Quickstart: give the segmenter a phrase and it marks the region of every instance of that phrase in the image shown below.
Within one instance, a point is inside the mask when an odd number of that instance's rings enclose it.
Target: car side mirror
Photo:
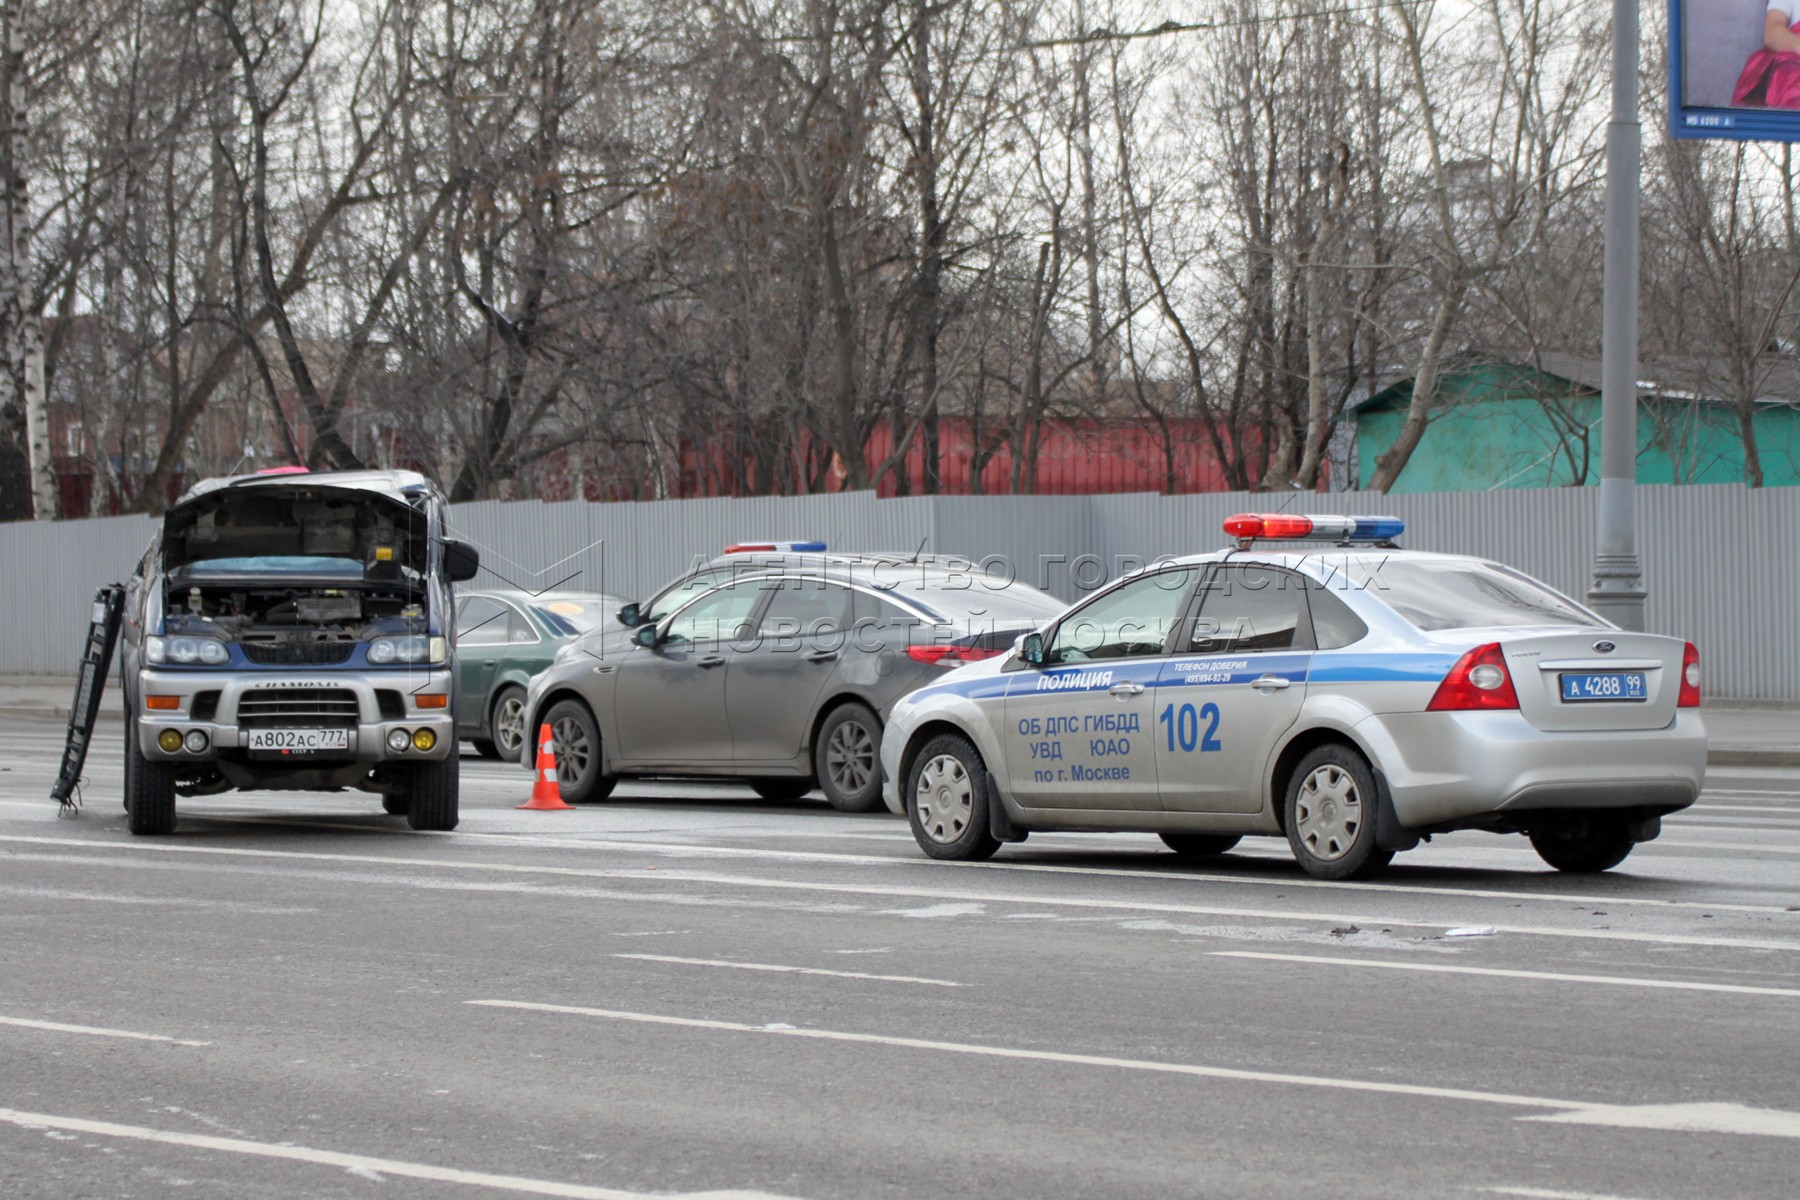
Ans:
[[[1044,636],[1039,632],[1033,632],[1023,636],[1018,643],[1018,654],[1021,661],[1033,666],[1042,666],[1045,660]]]
[[[634,634],[633,641],[640,646],[653,649],[659,645],[660,641],[659,632],[655,625],[644,625]]]
[[[642,615],[639,603],[633,602],[627,604],[617,611],[616,618],[621,624],[628,628],[635,628],[642,624]]]
[[[446,573],[450,581],[454,583],[466,582],[473,579],[481,568],[479,554],[474,546],[464,542],[446,539],[443,543],[443,560]]]

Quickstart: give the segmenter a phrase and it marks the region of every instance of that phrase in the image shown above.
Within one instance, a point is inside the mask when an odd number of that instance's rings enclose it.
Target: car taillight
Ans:
[[[1506,667],[1499,643],[1490,643],[1468,651],[1453,666],[1438,688],[1426,711],[1512,710],[1519,708],[1515,690]]]
[[[1701,672],[1697,647],[1691,642],[1685,645],[1684,649],[1681,678],[1677,706],[1695,708],[1701,706]]]
[[[1005,651],[998,649],[988,649],[972,646],[941,645],[910,646],[907,651],[908,657],[915,661],[929,665],[953,667],[969,662],[979,661],[1001,655]]]

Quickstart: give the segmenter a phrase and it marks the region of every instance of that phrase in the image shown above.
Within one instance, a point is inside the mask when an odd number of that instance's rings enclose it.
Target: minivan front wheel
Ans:
[[[147,759],[139,749],[137,720],[131,711],[126,714],[124,791],[129,833],[136,835],[167,835],[174,832],[176,824],[176,772],[172,764]]]

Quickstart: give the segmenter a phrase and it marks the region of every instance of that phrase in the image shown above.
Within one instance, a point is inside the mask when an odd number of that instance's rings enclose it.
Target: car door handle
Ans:
[[[807,655],[807,661],[817,663],[829,662],[834,661],[839,657],[837,651],[823,651]]]
[[[715,667],[725,665],[726,659],[722,656],[713,655],[698,660],[697,665],[705,669],[709,669]]]
[[[485,666],[495,666],[498,660],[494,659],[484,659],[481,663]]]
[[[1270,674],[1266,674],[1253,681],[1252,686],[1259,689],[1285,689],[1291,686],[1291,681],[1286,678]]]
[[[1128,681],[1111,686],[1108,693],[1119,698],[1124,698],[1139,695],[1145,690],[1142,685]]]

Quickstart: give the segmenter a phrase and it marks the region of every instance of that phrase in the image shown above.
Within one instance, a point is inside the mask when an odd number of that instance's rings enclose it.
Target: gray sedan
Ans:
[[[819,786],[834,808],[864,812],[880,805],[879,747],[887,715],[902,696],[957,666],[1007,651],[1015,640],[1061,610],[1061,603],[1040,590],[945,564],[894,557],[793,555],[776,562],[714,563],[675,583],[649,602],[622,610],[621,624],[589,635],[561,650],[552,666],[533,679],[526,701],[526,729],[551,726],[561,792],[571,803],[603,799],[622,776],[706,776],[744,779],[766,799],[794,799]]]

